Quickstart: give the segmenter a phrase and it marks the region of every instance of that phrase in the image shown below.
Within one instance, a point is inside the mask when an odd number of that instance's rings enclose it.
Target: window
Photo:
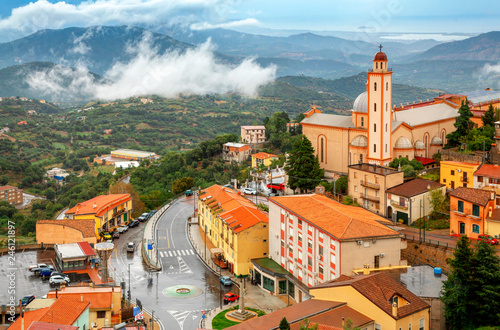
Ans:
[[[364,162],[363,161],[363,156],[364,155],[360,154],[360,163]]]
[[[105,318],[105,313],[107,312],[103,311],[97,311],[97,318]]]
[[[425,319],[423,318],[419,320],[419,330],[425,330]]]
[[[323,251],[324,253],[323,248],[323,246],[320,245],[318,248],[318,254],[321,256],[323,256]]]
[[[376,146],[374,143],[373,148],[373,152],[376,152]]]
[[[378,104],[374,103],[374,112],[378,111],[377,110],[377,105]]]
[[[393,296],[395,297],[391,298],[390,303],[391,301],[391,305],[395,303],[396,303],[396,306],[398,306],[398,296]]]
[[[320,161],[323,162],[324,162],[324,140],[322,137],[320,140],[321,145],[320,146]]]
[[[319,274],[323,275],[324,273],[323,267],[321,266],[319,266],[318,271]]]
[[[302,220],[298,219],[298,225],[302,226]]]
[[[463,213],[464,207],[464,202],[459,200],[458,203],[458,211]]]
[[[479,234],[480,232],[480,226],[476,224],[473,224],[472,227],[472,232],[475,233]]]
[[[477,205],[473,204],[472,211],[472,215],[475,216],[479,217],[480,210],[479,205]]]
[[[386,122],[385,129],[386,133],[388,130],[388,125]]]
[[[378,62],[376,62],[376,69],[378,69]]]
[[[308,249],[312,249],[313,246],[312,241],[311,239],[308,239]]]
[[[388,91],[388,83],[386,83],[386,91]]]
[[[379,324],[375,323],[375,330],[382,330],[382,326]]]
[[[483,177],[482,176],[478,176],[477,179],[477,181],[482,183],[483,181]]]
[[[308,266],[312,267],[312,261],[311,257],[308,257]]]
[[[357,192],[357,186],[355,184],[354,188],[354,191]]]
[[[374,132],[376,132],[376,124],[374,124]]]
[[[361,125],[363,128],[364,124],[364,117],[361,117]]]
[[[388,103],[386,103],[386,113],[388,110]]]
[[[453,170],[451,170],[450,174],[453,175],[455,175],[455,171]]]
[[[412,323],[409,323],[408,328],[408,330],[412,330]]]
[[[378,90],[377,89],[377,84],[375,81],[374,86],[374,91]]]
[[[300,233],[298,233],[298,241],[301,242],[302,242],[302,234]]]
[[[386,144],[385,144],[385,151],[386,153],[388,149],[388,145]]]

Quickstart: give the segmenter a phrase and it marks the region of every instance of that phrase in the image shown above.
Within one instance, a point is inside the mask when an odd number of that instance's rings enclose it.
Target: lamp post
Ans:
[[[130,265],[131,265],[129,262],[128,267],[128,277],[129,281],[128,292],[128,298],[130,304],[131,298],[131,287],[130,270]]]

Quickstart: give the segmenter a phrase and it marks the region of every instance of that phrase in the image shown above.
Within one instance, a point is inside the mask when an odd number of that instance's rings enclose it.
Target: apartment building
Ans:
[[[7,201],[9,204],[14,205],[21,205],[23,202],[23,191],[19,189],[16,187],[5,185],[7,186],[1,186],[0,189],[0,200]]]
[[[252,126],[241,126],[241,138],[242,142],[247,143],[253,144],[264,143],[266,139],[266,137],[265,133],[266,129],[265,126],[261,125],[254,125]]]
[[[241,163],[247,160],[247,159],[251,154],[251,146],[247,144],[239,143],[228,142],[223,145],[223,158],[226,162],[230,162]]]

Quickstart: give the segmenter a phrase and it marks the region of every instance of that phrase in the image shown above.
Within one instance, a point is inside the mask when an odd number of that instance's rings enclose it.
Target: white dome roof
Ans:
[[[425,149],[425,145],[422,141],[418,140],[415,143],[415,149]]]
[[[351,145],[351,146],[358,147],[367,147],[367,137],[362,135],[358,135],[352,140]]]
[[[402,136],[396,141],[395,145],[395,148],[402,149],[408,149],[413,148],[413,146],[410,140],[407,138],[403,136]]]
[[[440,137],[436,136],[434,136],[431,141],[431,145],[442,145],[443,143],[442,139]]]
[[[367,113],[368,111],[368,94],[365,90],[365,92],[361,93],[355,100],[353,104],[353,110],[354,112]]]

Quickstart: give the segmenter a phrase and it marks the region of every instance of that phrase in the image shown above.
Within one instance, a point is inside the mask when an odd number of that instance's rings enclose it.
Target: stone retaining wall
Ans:
[[[423,265],[425,264],[430,265],[433,267],[440,267],[445,274],[449,274],[450,270],[449,265],[446,260],[449,258],[453,258],[454,249],[441,246],[432,245],[424,243],[417,241],[412,241],[408,240],[407,243],[407,248],[402,250],[401,251],[401,258],[407,260],[409,265]]]

